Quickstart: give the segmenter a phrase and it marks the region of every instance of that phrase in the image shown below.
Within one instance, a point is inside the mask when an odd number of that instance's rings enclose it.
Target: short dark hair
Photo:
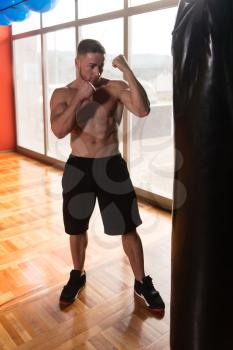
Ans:
[[[105,49],[99,41],[92,39],[85,39],[81,41],[80,42],[77,48],[77,54],[80,55],[84,55],[88,53],[97,53],[106,54]]]

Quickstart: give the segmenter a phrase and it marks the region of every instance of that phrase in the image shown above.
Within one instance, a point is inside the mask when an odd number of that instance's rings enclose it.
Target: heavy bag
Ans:
[[[173,60],[175,152],[176,151],[174,189],[172,247],[171,310],[171,327],[170,338],[171,350],[233,350],[233,249],[232,238],[233,234],[232,213],[233,191],[233,0],[180,0],[173,36]]]

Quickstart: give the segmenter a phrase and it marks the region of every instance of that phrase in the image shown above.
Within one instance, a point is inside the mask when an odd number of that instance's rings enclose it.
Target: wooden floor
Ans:
[[[165,316],[160,320],[147,311],[135,298],[133,292],[133,276],[127,260],[122,250],[120,237],[110,237],[104,234],[98,209],[96,209],[92,218],[89,233],[89,243],[86,260],[87,284],[80,297],[74,304],[64,311],[60,310],[58,300],[61,289],[67,280],[72,266],[69,250],[68,237],[63,230],[62,216],[61,185],[62,171],[14,153],[0,153],[0,350],[18,349],[47,350],[53,349],[66,350],[76,349],[97,350],[135,350],[139,349],[154,350],[169,350],[170,257],[171,217],[169,213],[165,213],[144,204],[139,204],[143,223],[138,230],[143,242],[145,257],[146,272],[152,276],[155,284],[164,298],[166,305]]]

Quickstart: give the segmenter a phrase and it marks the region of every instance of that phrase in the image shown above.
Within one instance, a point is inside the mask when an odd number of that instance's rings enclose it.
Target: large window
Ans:
[[[142,5],[154,2],[155,1],[160,1],[158,0],[129,0],[129,6],[133,6]]]
[[[130,167],[132,179],[135,186],[144,190],[158,194],[164,197],[172,198],[173,172],[173,158],[172,111],[172,68],[171,45],[171,34],[175,19],[176,9],[167,9],[134,16],[130,17],[130,32],[129,59],[132,67],[136,75],[146,90],[151,104],[151,110],[150,115],[146,118],[140,119],[130,115]]]
[[[42,86],[41,57],[41,48],[40,35],[34,36],[14,41],[14,63],[16,104],[17,128],[17,144],[22,147],[35,151],[39,153],[44,153],[44,135],[43,112]]]
[[[105,13],[110,12],[117,10],[122,9],[124,5],[124,0],[116,0],[112,1],[108,0],[102,0],[97,2],[96,0],[78,0],[78,17],[80,18],[89,17]]]
[[[172,117],[172,70],[171,37],[176,15],[178,0],[100,0],[58,0],[57,5],[53,10],[42,14],[32,13],[30,18],[21,23],[13,24],[13,40],[17,117],[17,142],[20,147],[40,153],[48,160],[48,156],[65,162],[70,151],[70,135],[59,141],[51,131],[49,102],[54,89],[65,86],[76,78],[75,64],[76,48],[79,41],[86,38],[93,38],[99,40],[106,49],[106,56],[103,76],[110,79],[123,79],[122,73],[112,66],[112,61],[115,56],[122,53],[126,56],[136,76],[147,91],[151,104],[151,111],[149,116],[145,118],[139,118],[129,113],[125,110],[119,130],[120,150],[127,161],[133,182],[140,194],[150,197],[149,194],[155,194],[159,200],[163,197],[169,199],[171,205],[173,178],[173,140]]]
[[[42,19],[43,27],[45,27],[59,24],[68,22],[76,20],[75,19],[75,4],[74,0],[59,0],[56,6],[52,11],[46,12],[42,14]]]

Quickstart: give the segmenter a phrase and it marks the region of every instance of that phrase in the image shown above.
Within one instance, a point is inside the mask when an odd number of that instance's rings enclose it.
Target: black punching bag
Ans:
[[[176,158],[175,165],[172,246],[171,314],[171,329],[170,336],[171,350],[233,350],[233,344],[233,212],[232,208],[233,198],[233,0],[180,0],[173,36],[174,80],[174,118]]]

